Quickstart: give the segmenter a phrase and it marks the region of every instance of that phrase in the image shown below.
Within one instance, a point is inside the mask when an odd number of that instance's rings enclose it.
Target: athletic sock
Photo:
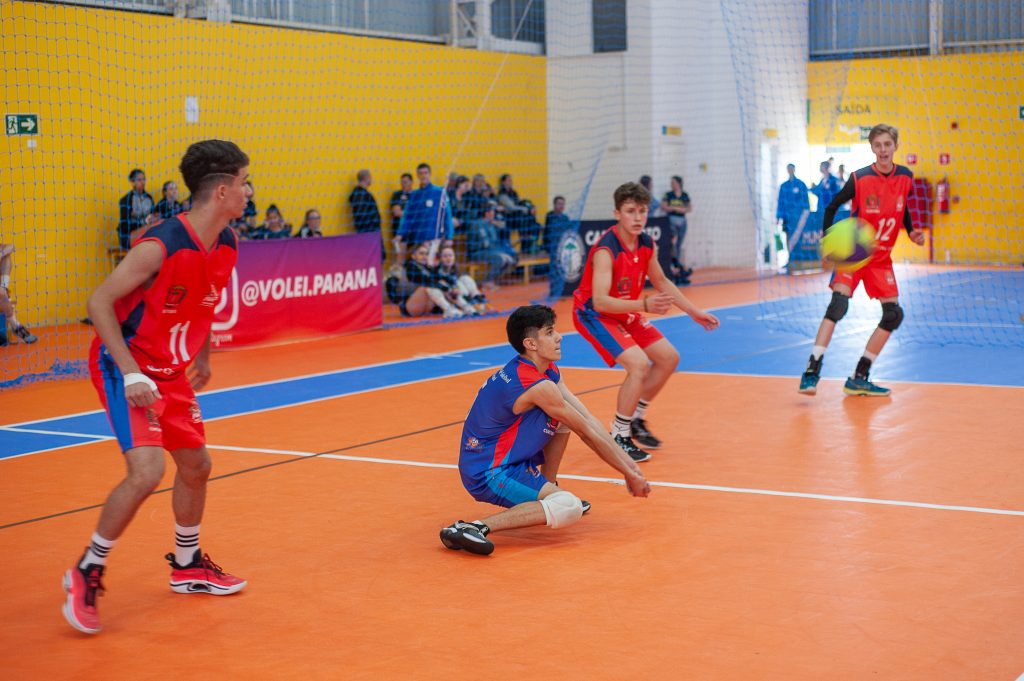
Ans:
[[[108,540],[104,538],[96,532],[94,532],[91,539],[90,545],[79,564],[79,568],[84,569],[90,564],[102,566],[106,564],[107,556],[118,540]]]
[[[629,437],[631,433],[630,424],[631,426],[631,418],[620,414],[616,412],[611,425],[612,435],[615,436]]]
[[[187,527],[175,523],[175,562],[180,566],[185,566],[191,564],[199,547],[199,535],[200,525]]]
[[[0,276],[0,287],[5,289],[9,289],[10,283],[10,275],[5,274]]]
[[[649,402],[645,401],[641,399],[638,403],[635,411],[632,418],[635,420],[638,419],[643,419],[645,416],[646,410],[649,406]]]
[[[860,358],[855,371],[855,378],[860,379],[867,380],[870,370],[873,361],[865,355]]]
[[[814,345],[812,349],[811,357],[815,359],[820,359],[824,354],[826,350],[826,346]]]

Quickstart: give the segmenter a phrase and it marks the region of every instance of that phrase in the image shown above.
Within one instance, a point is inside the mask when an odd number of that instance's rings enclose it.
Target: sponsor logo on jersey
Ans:
[[[476,450],[480,449],[480,441],[475,437],[472,436],[467,439],[466,446],[467,450]]]
[[[146,370],[151,373],[162,374],[166,376],[171,376],[175,374],[176,370],[172,368],[165,367],[161,368],[154,366],[150,364],[146,366]]]
[[[180,285],[174,285],[169,288],[165,300],[163,313],[170,314],[175,313],[178,307],[185,297],[187,293],[187,287]]]
[[[903,211],[904,205],[904,197],[900,196],[897,198],[896,205],[896,211],[899,212]]]
[[[556,418],[548,417],[546,421],[544,429],[544,433],[550,435],[554,435],[559,427],[560,423]]]
[[[618,282],[616,287],[617,291],[620,296],[628,296],[631,291],[631,282],[629,277],[622,277]]]
[[[219,299],[219,293],[215,285],[211,284],[210,291],[206,295],[201,303],[201,307],[214,307],[217,303]]]
[[[864,203],[866,213],[876,213],[880,212],[880,201],[878,195],[866,195]]]
[[[190,416],[193,423],[200,423],[202,419],[201,411],[197,401],[193,400],[189,407]]]
[[[148,429],[152,432],[161,432],[161,428],[157,414],[153,409],[146,409],[146,416],[148,423]]]

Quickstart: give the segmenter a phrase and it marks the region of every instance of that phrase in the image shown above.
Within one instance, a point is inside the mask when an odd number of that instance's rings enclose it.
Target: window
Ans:
[[[626,0],[592,0],[593,18],[593,41],[595,53],[614,52],[626,51],[628,46],[627,41],[627,27]]]

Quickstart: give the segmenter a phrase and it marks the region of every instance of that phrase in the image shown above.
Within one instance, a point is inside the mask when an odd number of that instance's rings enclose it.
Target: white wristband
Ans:
[[[123,380],[125,388],[135,384],[143,384],[155,392],[157,391],[157,386],[153,380],[147,376],[141,373],[136,372],[134,373],[125,374]]]

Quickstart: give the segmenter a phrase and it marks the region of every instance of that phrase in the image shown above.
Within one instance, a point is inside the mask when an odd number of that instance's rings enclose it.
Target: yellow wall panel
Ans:
[[[41,132],[30,149],[26,137],[5,137],[0,143],[0,240],[13,241],[18,248],[15,290],[34,324],[83,317],[85,296],[110,269],[105,248],[116,240],[117,199],[128,191],[127,171],[137,166],[147,171],[148,190],[158,202],[163,180],[181,180],[175,168],[189,143],[212,137],[235,140],[250,156],[259,213],[275,202],[297,230],[306,208],[319,208],[327,234],[341,233],[352,229],[347,197],[360,167],[373,171],[374,192],[389,230],[387,202],[402,172],[412,172],[421,160],[433,165],[435,182],[443,183],[446,171],[483,172],[493,184],[501,172],[512,172],[519,192],[541,206],[547,203],[546,61],[543,57],[491,53],[418,43],[38,3],[0,0],[3,113],[38,113]],[[185,96],[199,97],[199,123],[185,123]]]
[[[944,177],[949,181],[954,202],[949,214],[937,215],[934,226],[935,260],[944,261],[948,252],[951,262],[1019,264],[1024,260],[1024,189],[1020,169],[1024,146],[1024,120],[1020,120],[1019,107],[1023,105],[1024,63],[1020,52],[817,62],[808,65],[810,119],[808,133],[810,144],[845,145],[860,142],[860,127],[886,122],[900,129],[900,146],[896,161],[906,163],[906,154],[917,154],[918,164],[911,167],[916,176],[935,182]],[[894,257],[921,261],[928,255],[902,239]],[[950,153],[950,164],[940,165],[939,154]]]

